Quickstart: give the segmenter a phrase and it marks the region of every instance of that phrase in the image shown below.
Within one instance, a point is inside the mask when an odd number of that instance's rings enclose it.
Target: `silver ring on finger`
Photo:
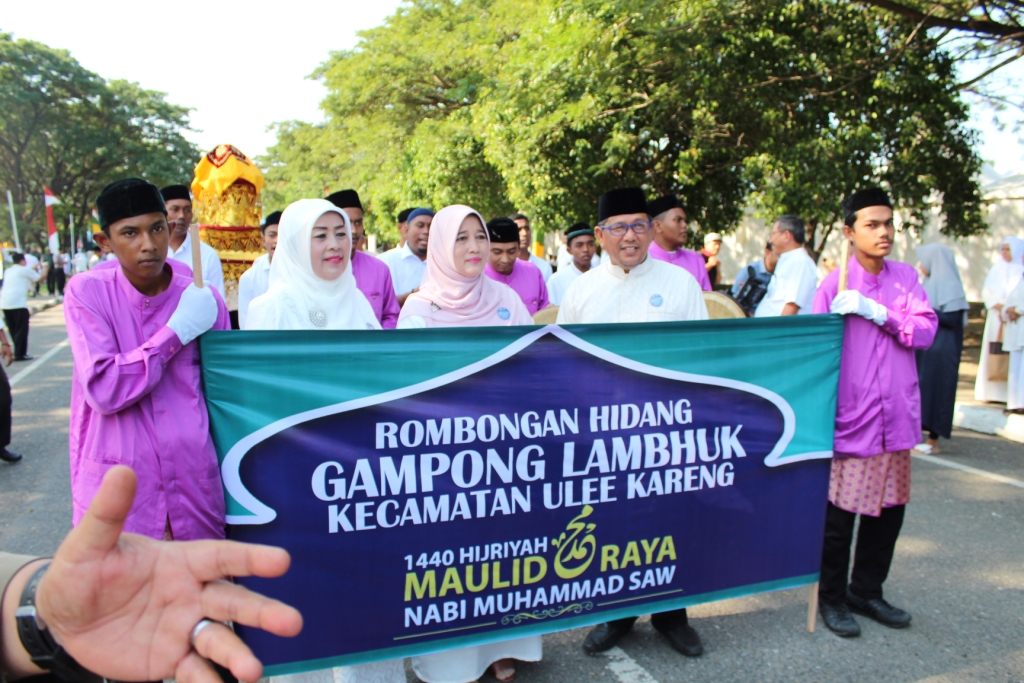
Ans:
[[[195,625],[191,632],[190,641],[191,647],[195,648],[196,639],[201,631],[212,624],[217,623],[209,619],[203,618]]]

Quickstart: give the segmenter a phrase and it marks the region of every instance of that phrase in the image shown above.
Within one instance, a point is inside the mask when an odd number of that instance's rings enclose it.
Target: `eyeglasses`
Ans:
[[[624,236],[631,228],[636,235],[641,235],[647,233],[651,228],[651,223],[647,220],[629,224],[621,224],[603,225],[599,227],[614,236]]]

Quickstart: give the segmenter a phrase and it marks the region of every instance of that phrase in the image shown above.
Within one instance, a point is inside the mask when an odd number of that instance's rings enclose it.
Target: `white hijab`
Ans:
[[[983,297],[988,308],[992,308],[996,304],[1003,304],[1007,297],[1024,275],[1024,265],[1021,260],[1024,255],[1024,241],[1014,237],[1006,237],[1001,241],[1000,248],[1004,245],[1009,245],[1011,250],[1011,262],[1005,261],[1000,253],[996,261],[989,271],[983,286]]]
[[[341,216],[351,236],[351,226],[349,218],[345,212],[324,199],[302,199],[288,206],[282,214],[278,230],[278,244],[270,267],[268,291],[250,302],[246,326],[248,330],[382,329],[371,306],[357,286],[352,270],[351,259],[340,277],[332,281],[322,279],[313,272],[311,257],[311,235],[317,219],[325,213],[333,212]]]

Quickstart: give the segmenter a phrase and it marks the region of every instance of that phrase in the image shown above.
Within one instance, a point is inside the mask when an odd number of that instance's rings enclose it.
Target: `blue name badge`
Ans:
[[[660,294],[655,294],[651,296],[650,301],[651,305],[655,307],[661,307],[664,301],[663,298]]]

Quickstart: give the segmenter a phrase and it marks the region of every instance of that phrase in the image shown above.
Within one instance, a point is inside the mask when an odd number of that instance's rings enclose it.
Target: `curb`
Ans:
[[[29,303],[30,316],[61,304],[63,301],[56,298],[52,298],[47,300],[36,302],[34,301]]]
[[[1018,443],[1024,443],[1024,415],[1005,415],[1000,408],[979,404],[956,402],[954,409],[954,426],[972,431],[999,436]]]

